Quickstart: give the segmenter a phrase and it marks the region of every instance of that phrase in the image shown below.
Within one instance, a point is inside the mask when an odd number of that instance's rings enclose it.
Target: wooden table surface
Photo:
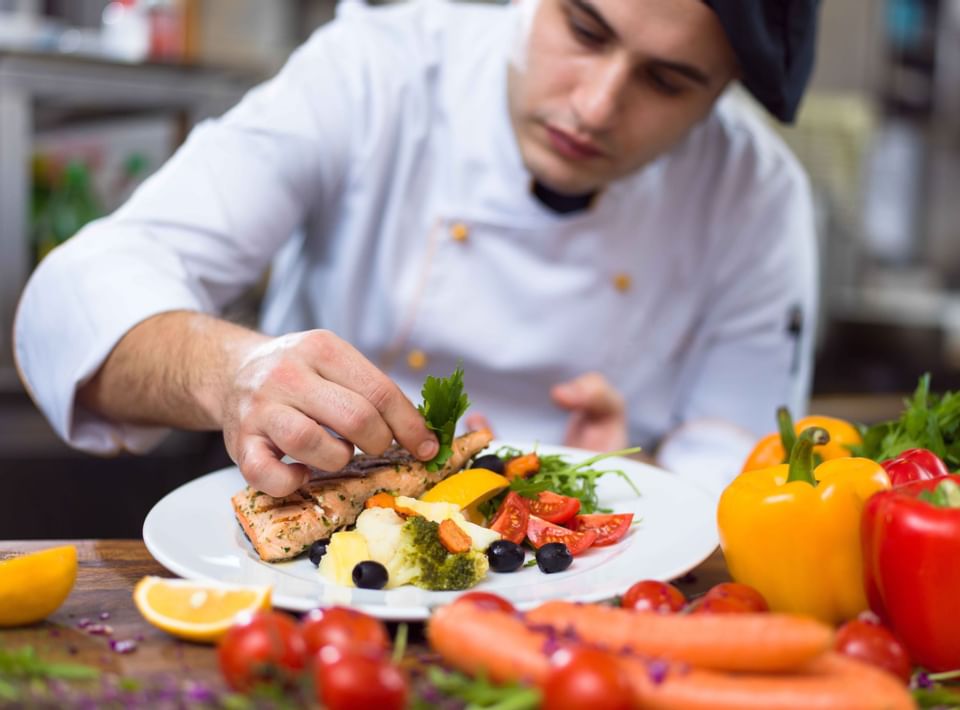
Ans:
[[[0,559],[63,544],[73,544],[78,548],[79,570],[75,587],[63,606],[44,622],[29,628],[0,630],[0,649],[9,650],[30,645],[43,660],[67,661],[95,666],[105,674],[95,692],[109,692],[117,678],[131,679],[177,687],[187,696],[202,697],[204,688],[218,692],[225,690],[218,670],[215,647],[179,641],[145,622],[133,604],[132,593],[135,583],[145,575],[174,576],[152,558],[141,540],[83,540],[59,542],[55,541],[0,542]],[[729,579],[722,555],[718,550],[677,584],[689,598],[703,593],[712,585]],[[136,649],[125,654],[113,650],[110,642],[135,641]],[[412,627],[413,639],[421,638],[419,624]]]

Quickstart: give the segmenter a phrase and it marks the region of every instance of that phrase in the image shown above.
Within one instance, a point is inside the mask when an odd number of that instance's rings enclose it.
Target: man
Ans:
[[[436,443],[412,404],[426,373],[446,374],[462,361],[474,411],[487,415],[500,436],[608,449],[634,442],[653,447],[674,431],[665,459],[681,472],[704,441],[738,442],[771,428],[777,404],[802,408],[808,387],[815,285],[812,216],[806,182],[791,156],[759,120],[722,94],[737,74],[772,113],[791,119],[810,69],[814,4],[683,0],[525,0],[516,8],[416,3],[375,10],[349,5],[292,57],[285,68],[222,119],[201,125],[169,163],[114,215],[90,226],[44,261],[25,290],[16,325],[16,355],[26,384],[63,438],[95,452],[148,449],[171,427],[223,430],[228,451],[252,486],[277,497],[294,491],[314,468],[339,469],[355,449],[379,453],[395,439],[423,460],[434,456]],[[262,275],[273,263],[260,334],[218,319],[215,314]],[[728,477],[732,462],[713,461],[712,469]]]

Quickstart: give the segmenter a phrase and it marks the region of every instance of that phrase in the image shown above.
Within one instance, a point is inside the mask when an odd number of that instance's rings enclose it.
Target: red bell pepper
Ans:
[[[908,449],[895,457],[881,462],[891,481],[892,486],[895,487],[919,480],[928,480],[945,476],[950,473],[943,461],[934,453],[927,449]]]
[[[868,499],[863,512],[861,536],[863,552],[865,589],[870,607],[900,638],[914,662],[934,671],[943,671],[960,667],[960,563],[960,477],[949,475],[936,479],[915,481],[895,489],[879,492]]]

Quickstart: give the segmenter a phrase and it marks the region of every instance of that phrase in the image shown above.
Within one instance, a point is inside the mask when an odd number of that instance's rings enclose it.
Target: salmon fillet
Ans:
[[[290,496],[275,498],[248,487],[231,498],[236,517],[244,532],[263,561],[274,562],[295,557],[303,552],[315,541],[329,538],[334,532],[354,523],[364,508],[365,500],[384,490],[402,496],[418,497],[438,482],[463,468],[466,463],[490,443],[492,436],[488,429],[464,434],[453,441],[453,454],[443,467],[435,472],[428,472],[424,465],[403,449],[393,447],[380,456],[359,454],[343,469],[333,476],[313,479]]]

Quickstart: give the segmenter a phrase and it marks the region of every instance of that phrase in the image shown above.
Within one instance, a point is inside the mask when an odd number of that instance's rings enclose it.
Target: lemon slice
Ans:
[[[6,560],[0,562],[0,627],[20,626],[35,623],[45,618],[59,608],[69,594],[75,582],[78,568],[76,548],[72,545],[52,548]]]
[[[420,501],[431,502],[444,502],[457,505],[462,509],[478,505],[488,500],[509,486],[509,482],[507,478],[487,469],[476,468],[462,471],[447,478],[440,482],[420,497]]]
[[[230,628],[238,614],[271,608],[271,586],[241,586],[148,576],[138,581],[133,595],[136,606],[146,620],[153,625],[177,637],[197,642],[212,642],[217,640]]]

